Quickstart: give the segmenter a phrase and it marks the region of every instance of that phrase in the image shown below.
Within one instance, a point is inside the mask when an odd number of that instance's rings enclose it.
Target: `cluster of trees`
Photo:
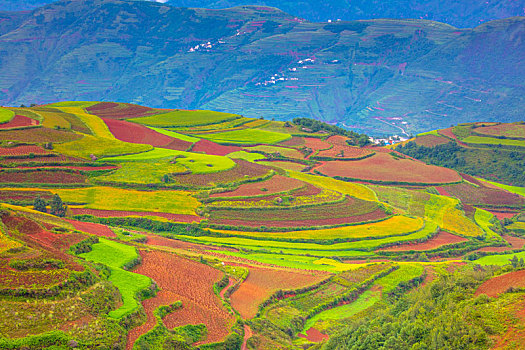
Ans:
[[[393,304],[385,304],[371,310],[367,316],[349,321],[342,331],[330,339],[323,349],[353,349],[357,350],[390,349],[488,349],[492,343],[490,337],[498,332],[505,320],[499,318],[497,311],[499,307],[498,303],[483,295],[476,298],[472,297],[473,293],[483,280],[492,275],[492,270],[486,268],[466,271],[452,275],[442,276],[431,284],[404,295]]]
[[[65,205],[59,195],[55,194],[51,200],[49,204],[50,208],[49,213],[53,215],[61,217],[65,217],[67,210],[67,205]],[[33,206],[35,210],[45,213],[49,212],[47,209],[48,203],[39,196],[35,198]]]
[[[357,145],[361,147],[366,145],[370,143],[369,136],[365,134],[360,134],[353,131],[342,128],[335,125],[331,125],[324,122],[309,118],[295,118],[291,121],[296,125],[302,126],[303,128],[308,129],[314,132],[324,131],[328,133],[333,134],[345,136],[351,139],[352,145]]]

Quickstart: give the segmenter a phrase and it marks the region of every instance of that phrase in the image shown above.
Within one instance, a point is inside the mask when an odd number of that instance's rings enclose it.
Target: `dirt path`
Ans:
[[[244,340],[242,345],[241,350],[247,350],[247,340],[252,337],[253,334],[251,329],[248,325],[244,325]]]
[[[227,286],[221,290],[220,294],[219,294],[222,299],[224,299],[224,295],[229,288],[233,286],[236,282],[236,280],[230,277],[229,278],[229,282]]]

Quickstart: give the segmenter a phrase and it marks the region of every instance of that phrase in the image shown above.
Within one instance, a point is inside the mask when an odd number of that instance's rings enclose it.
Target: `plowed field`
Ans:
[[[519,270],[521,271],[516,271],[492,278],[482,284],[476,291],[475,296],[481,294],[485,294],[491,297],[495,297],[502,293],[506,292],[509,288],[513,287],[518,288],[525,288],[525,270]]]
[[[321,173],[332,177],[337,176],[365,181],[422,184],[449,183],[461,181],[461,177],[456,171],[449,169],[425,164],[421,162],[408,159],[400,159],[386,153],[377,153],[376,155],[362,160],[354,161],[329,161],[316,169]]]
[[[444,231],[440,231],[439,234],[427,241],[422,243],[408,244],[399,245],[386,248],[380,250],[389,251],[418,251],[433,250],[445,245],[454,244],[462,242],[467,241],[467,239],[452,234]]]
[[[254,317],[257,311],[258,305],[268,298],[276,291],[280,289],[296,289],[317,283],[329,276],[319,272],[311,273],[304,271],[296,270],[278,270],[269,268],[255,267],[250,267],[250,272],[246,280],[240,285],[239,289],[232,294],[231,299],[232,306],[240,313],[243,318],[250,319]]]
[[[164,321],[168,329],[188,324],[195,324],[204,323],[208,331],[208,335],[204,343],[218,342],[225,338],[234,319],[222,306],[221,302],[213,291],[213,284],[221,279],[222,272],[203,264],[168,253],[156,251],[141,251],[142,263],[133,272],[145,275],[153,279],[164,293],[156,297],[161,300],[151,302],[144,305],[149,315],[147,326],[141,329],[142,333],[155,324],[150,321],[152,313],[156,305],[169,304],[179,300],[183,303],[183,307],[167,316]]]

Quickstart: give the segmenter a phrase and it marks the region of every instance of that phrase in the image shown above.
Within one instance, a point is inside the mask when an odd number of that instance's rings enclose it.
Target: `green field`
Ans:
[[[288,134],[287,134],[255,129],[243,129],[241,130],[237,130],[206,134],[200,134],[201,137],[219,143],[231,143],[247,145],[258,144],[262,143],[269,144],[273,144],[284,141],[292,137]]]
[[[471,135],[461,140],[466,143],[476,144],[499,145],[512,146],[521,147],[525,147],[525,141],[521,140],[503,139],[488,137],[477,136]]]
[[[482,179],[482,181],[488,182],[489,183],[493,185],[508,191],[525,197],[525,187],[512,186],[508,185],[502,184],[495,182]]]
[[[352,242],[329,244],[299,243],[265,240],[231,237],[226,238],[216,237],[190,237],[181,235],[177,236],[182,239],[212,245],[226,246],[254,250],[263,250],[273,253],[269,255],[279,254],[282,250],[283,253],[294,255],[309,254],[315,256],[317,252],[319,256],[359,256],[368,255],[365,251],[370,251],[379,247],[396,242],[406,242],[425,238],[435,233],[437,226],[434,222],[427,222],[424,228],[414,233],[400,236],[375,239],[366,239]],[[361,254],[354,251],[363,251]]]
[[[401,282],[405,282],[422,275],[424,271],[423,265],[418,264],[402,264],[399,268],[386,276],[379,279],[375,283],[375,284],[382,287],[383,296],[393,291]]]
[[[93,245],[91,252],[79,255],[89,261],[106,265],[110,268],[111,272],[109,279],[119,290],[122,296],[123,305],[119,308],[110,312],[107,316],[118,319],[138,309],[139,305],[135,297],[138,292],[146,288],[152,283],[148,277],[130,272],[122,269],[121,267],[139,257],[135,247],[101,238],[99,243]]]
[[[491,222],[494,218],[493,214],[487,211],[482,209],[476,208],[475,215],[475,220],[478,225],[483,229],[489,239],[492,239],[498,241],[502,241],[501,237],[497,233],[493,231],[493,225]]]
[[[378,291],[374,291],[368,290],[363,293],[353,302],[349,304],[329,309],[317,314],[311,318],[306,321],[302,334],[306,334],[307,330],[314,326],[317,321],[322,320],[339,320],[343,319],[348,318],[362,311],[367,309],[372,306],[381,299],[381,293]]]
[[[0,107],[0,124],[6,123],[10,121],[15,115],[16,114],[12,111],[8,109]]]
[[[150,126],[163,128],[208,125],[241,118],[239,115],[212,111],[194,110],[196,111],[184,110],[176,110],[167,113],[150,116],[130,119],[130,121]]]
[[[121,162],[119,165],[119,169],[113,171],[109,174],[100,176],[96,179],[97,182],[121,184],[164,184],[163,177],[168,174],[184,173],[188,171],[186,167],[178,163],[175,164],[171,163],[172,158],[160,158],[141,161],[125,162]]]
[[[499,266],[510,264],[510,259],[511,259],[515,256],[519,259],[524,258],[525,260],[525,252],[518,252],[520,253],[511,254],[489,255],[473,261],[475,264],[484,265],[501,265]]]
[[[166,158],[171,157],[177,157],[176,162],[186,168],[194,174],[201,174],[218,172],[231,169],[237,164],[227,157],[180,151],[160,148],[156,148],[151,151],[138,154],[111,158],[111,161],[120,162],[128,162],[149,160]]]
[[[155,131],[164,135],[172,137],[180,140],[194,143],[199,141],[201,139],[196,137],[186,135],[172,131],[166,129],[153,127],[148,127],[151,129]]]
[[[241,159],[252,162],[256,160],[260,160],[265,159],[265,156],[261,154],[256,153],[252,153],[244,151],[238,151],[230,153],[226,156],[233,159]]]

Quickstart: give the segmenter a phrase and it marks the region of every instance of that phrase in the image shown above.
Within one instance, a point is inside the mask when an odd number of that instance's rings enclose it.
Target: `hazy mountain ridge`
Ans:
[[[202,108],[234,112],[253,117],[287,119],[299,116],[308,116],[374,133],[415,132],[473,120],[513,121],[522,118],[525,69],[523,64],[525,19],[515,18],[491,22],[472,30],[460,29],[436,22],[416,20],[383,20],[331,23],[309,23],[274,8],[260,7],[241,7],[225,10],[182,9],[151,2],[93,0],[89,1],[62,1],[26,14],[4,14],[5,21],[0,22],[0,104],[11,104],[52,102],[58,100],[114,100],[139,103],[157,107]]]
[[[386,2],[379,0],[333,0],[327,1],[305,0],[148,0],[168,4],[179,7],[186,7],[220,9],[244,5],[256,5],[277,7],[290,14],[304,18],[310,21],[323,22],[340,19],[345,21],[380,18],[413,18],[439,21],[463,28],[471,28],[488,21],[515,16],[525,16],[525,7],[522,1],[500,0],[478,1],[474,0],[456,1],[444,1],[428,0],[423,2],[415,0],[399,0]],[[29,10],[53,2],[52,0],[0,0],[0,11],[6,11]]]

